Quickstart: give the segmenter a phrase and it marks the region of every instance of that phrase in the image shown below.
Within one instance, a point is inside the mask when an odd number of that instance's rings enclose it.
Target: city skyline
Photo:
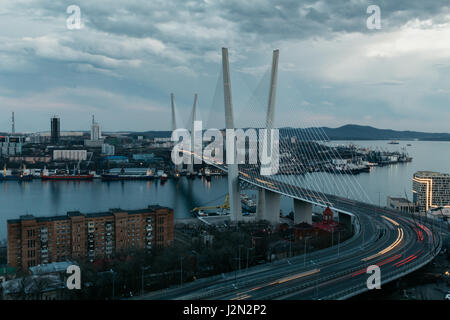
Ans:
[[[93,113],[99,118],[103,131],[131,131],[170,130],[170,93],[174,92],[179,118],[186,118],[190,111],[194,92],[199,93],[199,109],[206,117],[211,116],[211,106],[220,69],[220,47],[230,47],[233,100],[238,118],[236,126],[244,126],[253,120],[246,113],[246,105],[255,93],[255,89],[264,82],[270,66],[270,50],[280,48],[280,68],[275,125],[298,127],[313,125],[335,127],[351,123],[398,130],[410,130],[430,132],[447,132],[449,80],[447,73],[450,49],[444,40],[450,32],[450,9],[443,0],[427,4],[417,1],[389,3],[380,0],[381,30],[369,30],[366,25],[368,3],[362,3],[344,6],[328,1],[280,1],[275,5],[269,1],[254,3],[199,1],[184,2],[178,1],[151,2],[139,1],[126,4],[79,1],[82,29],[69,31],[66,25],[68,5],[42,1],[6,1],[0,12],[2,18],[0,36],[2,42],[0,70],[0,109],[5,116],[0,120],[0,131],[10,132],[10,112],[15,111],[16,132],[47,131],[49,115],[58,114],[64,121],[64,130],[80,130]],[[13,24],[17,27],[12,31],[7,26]]]

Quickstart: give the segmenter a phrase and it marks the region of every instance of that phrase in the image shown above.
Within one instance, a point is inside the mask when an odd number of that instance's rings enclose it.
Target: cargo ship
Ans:
[[[126,172],[123,167],[120,172],[121,173],[112,173],[114,172],[105,173],[101,175],[101,179],[104,181],[111,181],[130,180],[150,180],[154,179],[154,175],[152,171],[153,170],[147,169],[145,173],[140,173]]]
[[[55,181],[68,180],[91,180],[94,178],[94,174],[92,173],[85,174],[81,174],[80,171],[71,173],[67,170],[57,171],[54,173],[49,173],[49,171],[45,169],[44,169],[42,173],[41,174],[41,180],[51,180]]]
[[[30,181],[33,179],[33,175],[24,166],[22,170],[7,170],[5,165],[3,169],[3,172],[0,173],[0,181]]]

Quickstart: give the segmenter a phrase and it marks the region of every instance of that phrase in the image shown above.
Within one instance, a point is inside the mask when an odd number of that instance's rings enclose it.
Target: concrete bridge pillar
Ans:
[[[197,105],[198,97],[197,93],[195,93],[194,98],[193,111],[192,116],[191,143],[191,152],[195,152],[195,145],[196,141],[194,139],[195,134],[194,132],[195,128],[194,125],[196,117],[196,109]],[[192,154],[190,163],[188,165],[188,169],[189,173],[193,174],[194,172],[194,163],[195,159],[193,155]]]
[[[243,219],[242,212],[242,206],[240,196],[238,163],[228,164],[228,184],[231,218],[234,221],[238,221]],[[235,129],[234,122],[232,100],[231,86],[229,65],[228,48],[222,48],[222,62],[224,94],[225,119],[226,125],[226,129]],[[236,154],[236,149],[226,151]]]
[[[256,219],[259,220],[264,220],[265,204],[265,190],[261,188],[259,188],[258,191],[257,203],[256,212]]]
[[[312,224],[312,205],[311,203],[296,199],[294,199],[294,223],[297,224],[304,222],[310,224]]]
[[[280,221],[280,194],[261,188],[258,190],[257,209],[256,216],[257,220],[266,220],[273,224],[278,224]]]

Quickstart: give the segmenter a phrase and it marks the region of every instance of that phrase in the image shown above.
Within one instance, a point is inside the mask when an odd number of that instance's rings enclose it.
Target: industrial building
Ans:
[[[20,136],[0,136],[0,156],[2,157],[6,157],[20,155],[22,154],[22,149],[24,138]]]
[[[83,161],[87,160],[87,150],[53,150],[53,160],[56,161]]]
[[[115,147],[116,146],[104,143],[102,145],[102,149],[101,154],[106,155],[115,155]]]
[[[416,205],[412,202],[405,198],[396,197],[392,197],[388,196],[387,199],[387,207],[393,209],[403,212],[408,213],[412,213],[416,211]]]

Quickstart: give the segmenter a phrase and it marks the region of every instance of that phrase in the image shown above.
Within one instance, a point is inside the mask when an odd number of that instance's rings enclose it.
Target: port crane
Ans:
[[[196,213],[201,215],[200,213],[205,210],[211,210],[218,209],[227,210],[230,208],[229,201],[229,195],[227,194],[226,196],[223,204],[214,206],[205,206],[193,208],[191,211],[192,213]]]

